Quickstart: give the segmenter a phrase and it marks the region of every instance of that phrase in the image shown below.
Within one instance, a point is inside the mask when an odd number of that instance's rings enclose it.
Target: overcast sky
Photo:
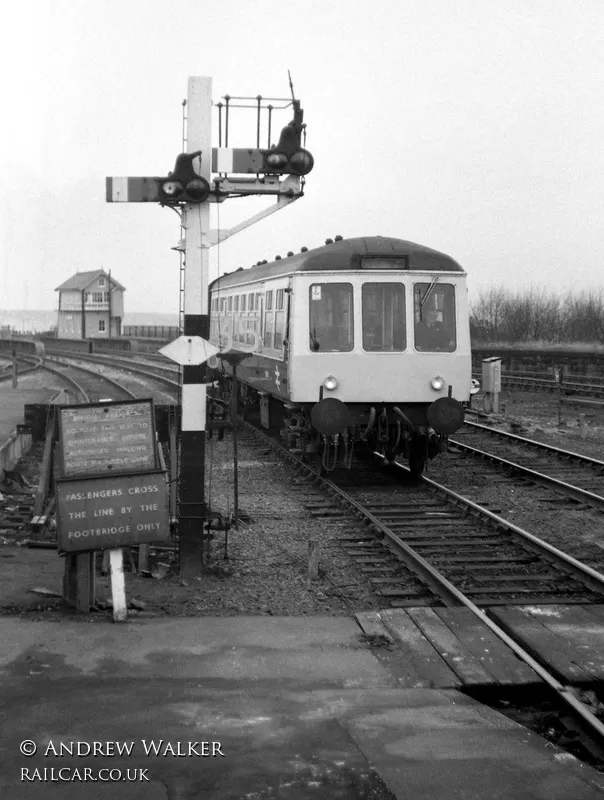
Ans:
[[[491,285],[600,288],[604,283],[601,255],[604,177],[604,2],[557,0],[220,0],[30,0],[4,12],[4,38],[0,57],[2,93],[0,308],[52,309],[56,303],[55,288],[75,272],[105,267],[126,287],[126,311],[178,311],[178,255],[169,249],[179,240],[179,221],[171,210],[154,205],[105,203],[105,176],[167,175],[181,149],[182,111],[189,76],[212,76],[214,101],[225,95],[289,96],[287,69],[291,70],[297,97],[301,99],[316,167],[308,177],[305,197],[211,251],[211,276],[294,250],[322,245],[326,237],[381,234],[418,242],[451,255],[468,270],[472,295]],[[220,209],[220,225],[229,227],[272,200],[227,200]],[[252,112],[233,112],[231,146],[255,146]]]

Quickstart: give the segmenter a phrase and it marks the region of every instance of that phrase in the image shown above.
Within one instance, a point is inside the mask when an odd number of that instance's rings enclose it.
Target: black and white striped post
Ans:
[[[182,575],[196,576],[202,568],[203,536],[206,514],[205,491],[206,359],[220,350],[209,342],[209,248],[213,246],[303,197],[303,177],[310,172],[314,163],[312,155],[301,146],[303,112],[299,101],[293,98],[285,107],[293,106],[294,119],[283,129],[276,147],[261,149],[258,140],[253,148],[211,148],[212,97],[212,79],[208,77],[190,77],[188,83],[187,154],[178,155],[172,177],[107,177],[106,182],[106,201],[119,203],[156,202],[180,207],[185,234],[184,297],[184,334],[159,351],[183,366],[182,382],[181,447],[178,514],[180,569]],[[227,230],[209,230],[210,202],[221,202],[229,196],[276,196],[275,203]],[[254,102],[240,107],[260,110],[260,98],[238,98]],[[169,193],[182,190],[180,179],[191,179],[184,193]],[[207,197],[199,191],[200,181],[206,185]],[[197,183],[197,197],[189,187]],[[223,174],[212,181],[212,171]],[[264,108],[271,112],[273,105],[267,104]]]
[[[182,381],[181,464],[179,480],[179,514],[178,518],[180,566],[180,575],[199,575],[202,561],[203,529],[206,509],[205,494],[206,363],[195,366],[184,366]],[[184,336],[199,336],[206,341],[209,337],[208,283],[209,275],[209,236],[210,204],[208,200],[198,204],[187,203],[183,211],[183,222],[185,233]],[[196,173],[211,181],[211,155],[212,79],[207,77],[189,77],[188,92],[187,153],[201,151],[200,163],[195,163]]]

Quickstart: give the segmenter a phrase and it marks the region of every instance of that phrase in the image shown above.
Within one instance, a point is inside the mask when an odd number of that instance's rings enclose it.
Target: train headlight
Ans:
[[[436,376],[430,380],[431,387],[436,391],[439,391],[443,389],[445,385],[444,379],[440,376]]]
[[[472,379],[471,383],[470,394],[473,395],[479,392],[480,390],[480,382],[476,379]]]
[[[338,385],[336,378],[332,376],[328,376],[324,381],[323,385],[328,391],[332,391],[336,389]]]

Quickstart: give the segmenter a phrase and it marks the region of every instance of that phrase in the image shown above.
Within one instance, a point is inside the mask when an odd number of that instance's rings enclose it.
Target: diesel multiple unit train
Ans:
[[[377,236],[328,240],[323,247],[294,254],[221,276],[210,285],[210,341],[232,355],[209,363],[220,383],[229,386],[236,365],[239,398],[245,407],[256,406],[264,428],[278,427],[291,450],[312,455],[320,471],[329,471],[339,464],[350,468],[354,452],[379,450],[388,462],[401,455],[415,474],[421,474],[427,461],[446,448],[447,436],[460,428],[471,392],[471,356],[465,270],[450,257],[427,247],[394,238]]]

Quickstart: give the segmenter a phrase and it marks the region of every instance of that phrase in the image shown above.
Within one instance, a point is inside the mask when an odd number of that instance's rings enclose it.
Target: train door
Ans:
[[[293,309],[292,303],[293,293],[293,280],[290,276],[285,293],[285,324],[283,344],[284,358],[285,363],[289,364],[289,354],[291,346],[291,336],[293,331],[293,327],[291,323],[291,317]]]

